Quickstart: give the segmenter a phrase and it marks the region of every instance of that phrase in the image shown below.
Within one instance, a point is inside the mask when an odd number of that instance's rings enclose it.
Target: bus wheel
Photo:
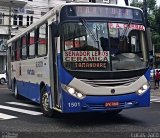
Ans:
[[[51,117],[53,116],[53,111],[54,110],[50,109],[49,100],[49,95],[45,87],[44,86],[41,90],[41,97],[40,101],[41,111],[42,111],[44,116]]]
[[[4,84],[5,83],[5,79],[3,78],[0,79],[0,84]]]
[[[15,81],[14,88],[14,94],[16,99],[20,99],[20,95],[18,94],[18,90],[16,82]]]
[[[115,110],[107,111],[105,112],[110,115],[114,115],[119,114],[122,110],[123,109],[119,109]]]

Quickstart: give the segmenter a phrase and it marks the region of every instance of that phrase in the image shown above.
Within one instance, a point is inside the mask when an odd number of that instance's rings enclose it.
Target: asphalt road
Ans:
[[[13,94],[7,89],[5,85],[1,85],[0,88],[0,138],[24,138],[22,137],[31,138],[42,138],[40,137],[48,138],[52,137],[61,138],[69,138],[67,137],[76,138],[91,138],[89,137],[97,138],[95,137],[101,138],[105,137],[106,138],[122,138],[120,137],[127,138],[145,138],[152,137],[150,138],[160,137],[160,96],[155,96],[151,97],[151,103],[150,107],[146,108],[142,108],[132,109],[122,111],[119,115],[111,116],[104,113],[91,113],[69,114],[59,114],[51,118],[44,117],[40,111],[40,107],[32,102],[25,99],[19,100],[15,99]]]

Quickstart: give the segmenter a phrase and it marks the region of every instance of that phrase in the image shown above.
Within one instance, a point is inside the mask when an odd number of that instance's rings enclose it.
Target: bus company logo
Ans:
[[[32,69],[28,69],[27,72],[28,75],[35,75],[35,70]]]
[[[43,66],[43,61],[39,61],[34,64],[36,64],[36,68],[44,67]]]
[[[111,89],[111,93],[114,94],[115,93],[115,89]]]

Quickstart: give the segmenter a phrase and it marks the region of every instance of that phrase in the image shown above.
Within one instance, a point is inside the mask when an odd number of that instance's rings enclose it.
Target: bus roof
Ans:
[[[93,5],[106,6],[110,6],[127,8],[135,9],[143,11],[140,8],[128,6],[121,6],[112,4],[96,3],[61,3],[54,6],[56,7],[52,9],[43,16],[37,21],[32,24],[26,28],[18,34],[13,37],[7,41],[7,44],[12,43],[12,42],[17,40],[18,38],[23,36],[34,29],[34,28],[39,26],[46,22],[46,21],[54,15],[55,15],[57,11],[59,12],[63,6],[68,5]]]

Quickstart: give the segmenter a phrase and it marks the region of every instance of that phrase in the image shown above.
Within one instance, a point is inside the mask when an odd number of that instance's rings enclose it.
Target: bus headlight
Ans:
[[[75,93],[75,89],[73,88],[68,88],[68,91],[71,95]]]
[[[69,93],[71,95],[77,98],[82,99],[86,96],[85,95],[78,91],[76,89],[66,85],[62,84],[61,86],[64,91]]]
[[[145,84],[140,88],[137,90],[137,94],[140,95],[144,94],[149,88],[150,86],[148,82],[147,84]]]

